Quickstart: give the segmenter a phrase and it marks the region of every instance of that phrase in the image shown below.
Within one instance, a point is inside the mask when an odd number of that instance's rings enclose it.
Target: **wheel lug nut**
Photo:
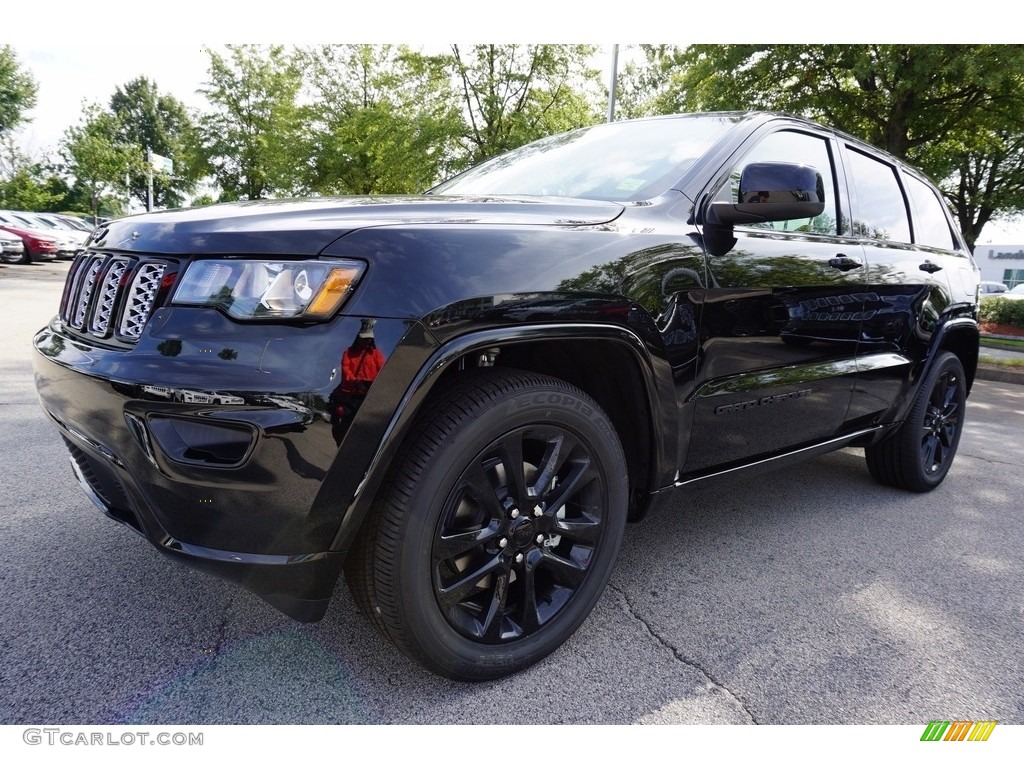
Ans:
[[[534,517],[540,517],[543,515],[543,511],[539,505],[534,507]]]
[[[518,553],[515,557],[515,562],[518,563],[522,563],[524,559],[524,557],[522,553]]]
[[[542,544],[544,540],[544,536],[543,534],[539,534],[536,538],[536,543],[538,544]]]
[[[518,518],[520,514],[519,510],[517,508],[513,507],[510,511],[510,516],[513,520],[514,519]]]
[[[506,538],[501,538],[498,543],[499,543],[499,547],[504,548],[506,547],[508,543],[508,539]]]

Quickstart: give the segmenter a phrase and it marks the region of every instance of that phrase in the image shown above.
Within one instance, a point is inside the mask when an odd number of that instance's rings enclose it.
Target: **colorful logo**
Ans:
[[[920,740],[925,741],[987,741],[998,721],[931,721],[926,728]]]

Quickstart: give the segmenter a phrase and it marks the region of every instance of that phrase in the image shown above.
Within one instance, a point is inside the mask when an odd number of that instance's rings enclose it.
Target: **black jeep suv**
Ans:
[[[935,489],[953,464],[978,355],[977,270],[937,190],[919,172],[847,135],[781,114],[720,114],[676,116],[594,126],[540,141],[484,163],[420,196],[251,202],[130,217],[101,226],[71,267],[58,316],[34,338],[36,381],[42,404],[63,437],[84,490],[105,513],[139,531],[160,550],[237,581],[302,622],[321,619],[342,570],[359,607],[403,651],[443,676],[486,680],[526,667],[557,648],[587,617],[609,579],[628,519],[637,519],[678,488],[851,446],[863,447],[874,479],[912,492]]]

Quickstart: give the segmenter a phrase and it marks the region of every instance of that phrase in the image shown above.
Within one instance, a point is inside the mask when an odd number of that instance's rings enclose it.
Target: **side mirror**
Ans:
[[[825,198],[822,176],[815,168],[806,165],[775,162],[750,163],[743,169],[739,184],[739,203],[713,202],[708,211],[708,223],[727,225],[754,223],[816,217],[824,212]]]

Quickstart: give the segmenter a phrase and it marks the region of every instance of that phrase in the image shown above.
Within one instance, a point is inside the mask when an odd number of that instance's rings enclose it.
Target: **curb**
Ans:
[[[976,372],[976,379],[1006,383],[1024,385],[1024,370],[1011,369],[1010,367],[979,363]]]
[[[1024,336],[1020,335],[992,334],[993,333],[981,333],[979,337],[983,340],[987,339],[1020,341],[1024,340]]]
[[[977,379],[1014,384],[1024,384],[1024,367],[1008,366],[1003,366],[991,363],[979,362],[976,373]],[[1024,335],[1007,335],[988,333],[981,333],[981,341],[988,339],[997,343],[1001,340],[1007,340],[1020,341],[1024,340]],[[984,355],[984,345],[980,351]],[[1024,351],[1022,351],[1021,357],[1024,357]],[[1006,346],[999,349],[1007,349]]]

